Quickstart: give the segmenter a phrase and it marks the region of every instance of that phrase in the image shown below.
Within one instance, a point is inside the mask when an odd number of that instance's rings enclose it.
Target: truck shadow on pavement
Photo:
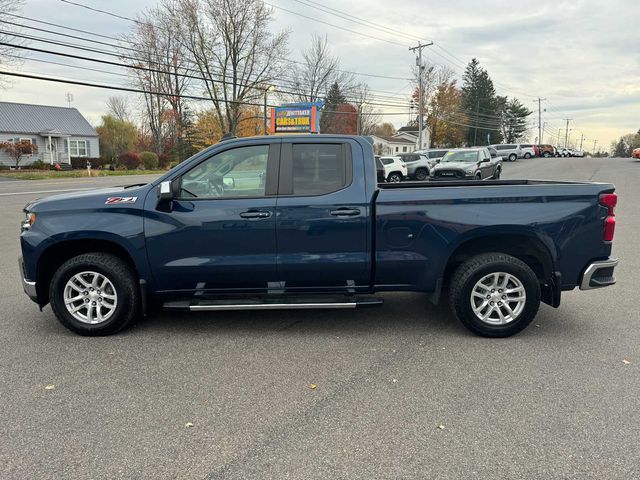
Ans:
[[[174,334],[192,333],[219,335],[256,334],[279,334],[286,335],[325,334],[329,335],[354,334],[370,332],[385,333],[406,333],[460,335],[465,336],[470,335],[452,314],[445,302],[436,306],[431,303],[425,294],[401,293],[403,294],[384,294],[385,304],[377,307],[365,307],[353,309],[281,310],[208,312],[186,313],[156,311],[138,321],[133,330],[140,331],[169,331]]]

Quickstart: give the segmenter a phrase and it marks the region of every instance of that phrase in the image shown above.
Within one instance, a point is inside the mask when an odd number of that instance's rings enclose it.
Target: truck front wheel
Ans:
[[[64,262],[54,274],[50,284],[49,296],[52,309],[59,321],[67,328],[76,333],[89,336],[110,335],[128,326],[136,317],[139,311],[140,297],[135,275],[129,265],[120,258],[111,254],[97,252],[78,255]]]
[[[506,337],[516,334],[528,326],[536,315],[540,304],[540,286],[537,276],[527,264],[512,256],[500,253],[487,253],[473,257],[461,265],[452,276],[450,287],[450,301],[452,309],[457,318],[472,332],[484,337]]]

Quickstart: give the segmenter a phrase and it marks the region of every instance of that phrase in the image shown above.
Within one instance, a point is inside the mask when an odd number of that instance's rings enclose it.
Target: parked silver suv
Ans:
[[[407,175],[410,179],[422,181],[428,179],[431,166],[429,158],[423,150],[419,152],[405,153],[398,155],[406,165],[407,169]]]
[[[519,158],[523,158],[523,152],[520,144],[496,144],[488,146],[496,150],[498,155],[502,157],[504,161],[515,161]]]

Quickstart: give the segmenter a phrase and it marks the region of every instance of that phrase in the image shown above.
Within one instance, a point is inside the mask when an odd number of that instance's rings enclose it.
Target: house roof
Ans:
[[[80,136],[98,136],[97,132],[82,115],[77,109],[73,108],[5,102],[0,102],[0,132],[39,134],[48,131],[53,131],[64,134]]]
[[[389,143],[408,144],[413,144],[414,142],[404,138],[395,136],[376,135],[372,135],[372,137],[377,138]]]

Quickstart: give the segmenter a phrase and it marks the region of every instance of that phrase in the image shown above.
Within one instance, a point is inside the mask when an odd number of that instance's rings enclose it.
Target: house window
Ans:
[[[71,157],[87,157],[87,142],[84,140],[69,140],[70,154]]]
[[[403,146],[403,152],[407,152],[407,147],[405,146]]]
[[[398,152],[399,151],[399,147],[396,146],[395,148],[395,152]]]
[[[24,142],[27,143],[31,144],[33,143],[31,138],[19,138],[18,141],[20,143]],[[31,157],[33,155],[30,153],[25,156]]]

